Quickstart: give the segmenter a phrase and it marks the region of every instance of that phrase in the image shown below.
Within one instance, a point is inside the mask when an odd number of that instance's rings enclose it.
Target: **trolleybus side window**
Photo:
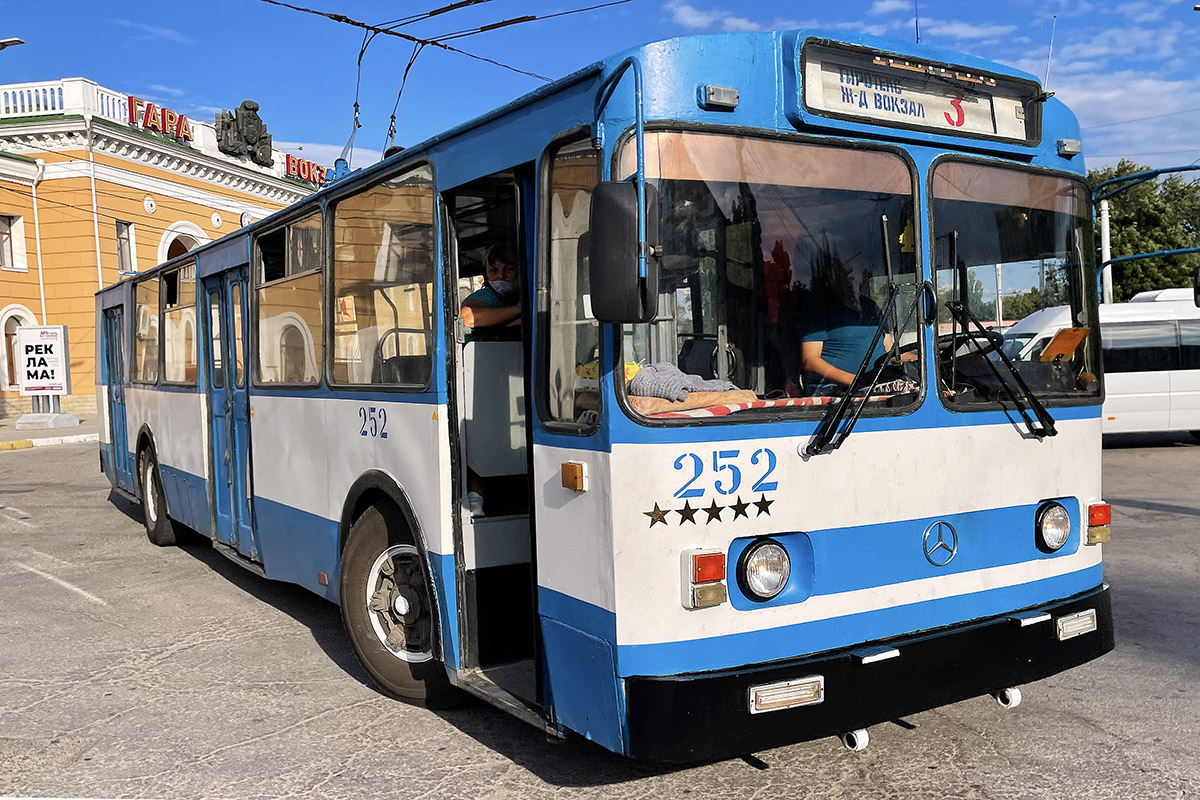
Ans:
[[[169,383],[195,386],[197,373],[196,300],[195,265],[190,264],[161,275],[163,335],[163,381]]]
[[[1101,327],[1105,370],[1114,373],[1180,370],[1180,349],[1177,342],[1175,321],[1168,321],[1107,324]],[[1189,350],[1197,349],[1193,345]]]
[[[681,372],[722,383],[708,385],[710,404],[787,413],[810,413],[846,390],[865,359],[868,366],[856,387],[863,390],[878,366],[883,383],[868,408],[911,407],[918,399],[920,378],[916,294],[917,261],[912,170],[900,156],[888,152],[702,133],[658,131],[646,134],[646,176],[658,189],[660,224],[659,296],[655,321],[626,328],[625,360]],[[655,395],[654,383],[635,379],[630,384],[631,406],[642,413],[674,412],[682,398]],[[624,147],[619,174],[632,174],[635,150],[632,140]],[[895,303],[889,306],[890,280],[898,286]]]
[[[320,378],[323,348],[322,329],[322,239],[321,216],[317,213],[259,237],[255,241],[257,280],[257,348],[256,382],[262,384],[316,384]]]
[[[554,155],[550,166],[549,191],[546,201],[549,224],[548,258],[549,324],[546,380],[543,384],[546,395],[546,413],[551,420],[593,428],[598,424],[601,398],[599,390],[599,325],[590,313],[589,301],[588,232],[591,194],[600,177],[599,155],[589,140],[561,147]]]
[[[220,311],[220,289],[211,289],[208,293],[211,347],[211,374],[210,378],[212,387],[216,389],[224,388],[225,383],[224,378],[223,351],[221,345],[222,332],[223,328]]]
[[[155,276],[139,281],[135,286],[134,362],[132,372],[132,381],[142,383],[157,383],[159,366],[159,277]]]
[[[331,378],[334,383],[403,386],[423,389],[428,385],[432,369],[436,251],[432,170],[422,165],[337,202],[333,210],[333,262],[332,283],[333,325]]]

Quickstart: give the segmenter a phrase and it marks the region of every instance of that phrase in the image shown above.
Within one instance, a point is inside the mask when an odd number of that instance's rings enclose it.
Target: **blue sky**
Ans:
[[[219,108],[234,108],[245,98],[257,100],[276,145],[328,165],[351,133],[360,30],[254,0],[210,0],[200,3],[129,0],[117,4],[66,0],[46,6],[24,0],[0,0],[0,38],[18,36],[28,43],[0,52],[0,84],[82,75],[112,89],[146,98],[208,122]],[[1195,57],[1200,41],[1200,16],[1191,1],[1017,0],[982,2],[919,0],[922,41],[1011,64],[1043,77],[1053,15],[1058,14],[1048,87],[1075,110],[1081,120],[1089,168],[1115,162],[1122,154],[1154,167],[1200,161],[1200,70]],[[521,25],[455,41],[458,47],[544,76],[559,77],[610,53],[641,42],[693,33],[816,26],[913,39],[913,0],[844,0],[840,3],[770,0],[633,0],[617,7]],[[397,143],[411,144],[536,88],[541,81],[462,56],[428,49],[416,61],[397,113]],[[410,44],[379,36],[365,53],[359,91],[362,126],[356,140],[361,165],[382,150]],[[492,0],[401,29],[416,36],[434,36],[529,14],[548,15],[604,0]],[[400,4],[357,0],[301,0],[297,3],[376,24],[439,6],[449,0],[409,0]]]

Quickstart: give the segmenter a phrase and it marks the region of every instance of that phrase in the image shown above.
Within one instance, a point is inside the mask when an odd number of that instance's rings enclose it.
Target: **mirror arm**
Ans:
[[[598,89],[594,108],[593,143],[600,150],[604,145],[604,131],[601,117],[616,88],[627,70],[632,69],[634,82],[636,155],[637,161],[636,182],[638,198],[638,277],[644,282],[647,276],[647,257],[645,167],[643,88],[642,68],[639,59],[631,55],[621,62]],[[611,162],[602,158],[602,179],[611,180]]]

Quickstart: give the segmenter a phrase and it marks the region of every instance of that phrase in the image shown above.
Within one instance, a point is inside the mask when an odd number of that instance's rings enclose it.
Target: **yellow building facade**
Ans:
[[[105,88],[80,77],[40,83],[0,85],[0,334],[0,417],[21,415],[31,409],[31,399],[19,397],[11,349],[15,328],[24,325],[67,325],[69,338],[72,394],[62,399],[63,410],[90,416],[95,410],[95,292],[127,273],[144,270],[296,202],[316,188],[315,183],[321,169],[268,146],[240,156],[221,151],[221,133],[211,124],[190,119],[174,110]]]

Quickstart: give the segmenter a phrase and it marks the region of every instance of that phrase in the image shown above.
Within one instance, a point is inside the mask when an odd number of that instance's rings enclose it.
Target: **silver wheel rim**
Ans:
[[[382,646],[395,657],[410,663],[420,663],[432,660],[432,610],[425,592],[417,589],[424,581],[420,568],[420,554],[416,547],[409,545],[394,545],[389,547],[376,558],[368,572],[364,597],[365,607],[376,637]],[[428,625],[428,631],[424,637],[417,635],[418,643],[415,647],[409,643],[413,633]],[[413,575],[418,577],[420,584],[414,587]],[[427,646],[421,646],[421,638],[428,638]]]
[[[144,458],[143,477],[143,500],[145,508],[146,516],[152,527],[157,522],[157,513],[155,489],[153,479],[153,465],[149,458]]]

